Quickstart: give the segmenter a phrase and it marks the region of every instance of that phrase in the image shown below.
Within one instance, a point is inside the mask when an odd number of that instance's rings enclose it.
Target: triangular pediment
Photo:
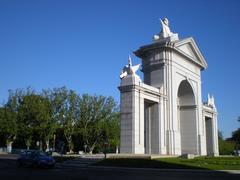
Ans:
[[[186,57],[194,63],[200,66],[202,70],[207,68],[207,64],[206,61],[203,56],[198,47],[193,38],[190,37],[190,38],[183,39],[178,41],[174,43],[174,49],[176,50],[182,55]]]

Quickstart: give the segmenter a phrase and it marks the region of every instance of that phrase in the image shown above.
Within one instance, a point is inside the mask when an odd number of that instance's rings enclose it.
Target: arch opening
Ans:
[[[198,154],[197,151],[197,133],[196,108],[195,96],[193,90],[192,86],[190,84],[187,80],[183,80],[180,84],[178,90],[178,118],[180,133],[181,146],[181,150],[182,154]]]

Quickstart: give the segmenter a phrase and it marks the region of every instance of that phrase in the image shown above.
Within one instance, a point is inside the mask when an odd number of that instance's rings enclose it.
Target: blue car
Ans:
[[[44,152],[36,150],[27,150],[21,153],[19,158],[17,159],[17,163],[18,167],[25,166],[34,167],[49,168],[53,168],[55,165],[55,161],[53,157],[49,156],[47,156]]]

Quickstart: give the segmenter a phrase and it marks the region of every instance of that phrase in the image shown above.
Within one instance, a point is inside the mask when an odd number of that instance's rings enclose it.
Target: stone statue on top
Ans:
[[[178,35],[177,33],[172,33],[169,26],[169,20],[166,18],[162,18],[164,19],[160,19],[161,25],[162,25],[162,29],[160,33],[156,35],[154,35],[153,40],[156,41],[170,41],[179,40]]]
[[[128,60],[128,65],[125,65],[123,69],[122,70],[121,74],[120,75],[120,79],[122,79],[128,75],[133,75],[137,76],[136,73],[136,71],[140,68],[141,64],[135,65],[133,67],[132,62],[130,54]]]
[[[207,104],[208,106],[214,108],[212,109],[216,109],[215,102],[213,95],[208,94]]]

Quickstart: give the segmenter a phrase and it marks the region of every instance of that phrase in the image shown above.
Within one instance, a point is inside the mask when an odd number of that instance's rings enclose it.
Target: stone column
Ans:
[[[217,121],[217,116],[214,112],[212,119],[212,140],[213,146],[212,144],[213,148],[213,156],[218,156],[219,154],[218,139],[218,131],[217,126],[218,128]]]
[[[166,138],[165,129],[166,121],[164,117],[164,101],[162,97],[161,97],[159,101],[158,108],[158,112],[159,118],[158,116],[159,124],[159,133],[158,131],[159,135],[159,154],[166,155]]]
[[[150,128],[149,132],[150,136],[150,151],[148,151],[152,154],[166,154],[165,135],[165,126],[164,128],[165,122],[163,118],[164,117],[163,110],[162,98],[160,98],[158,103],[156,102],[149,107],[150,113],[151,114],[148,119]]]
[[[152,129],[151,126],[151,118],[152,120],[151,115],[152,115],[151,112],[151,106],[149,104],[145,103],[145,108],[144,106],[145,110],[145,152],[146,154],[150,154],[152,153],[151,150],[151,134],[152,136],[151,129]]]
[[[128,75],[122,79],[121,84],[119,88],[121,92],[121,103],[120,108],[121,118],[121,122],[120,153],[140,154],[144,154],[144,102],[141,93],[140,89],[138,87],[140,86],[141,82],[140,78],[136,75],[134,74],[132,75]]]

